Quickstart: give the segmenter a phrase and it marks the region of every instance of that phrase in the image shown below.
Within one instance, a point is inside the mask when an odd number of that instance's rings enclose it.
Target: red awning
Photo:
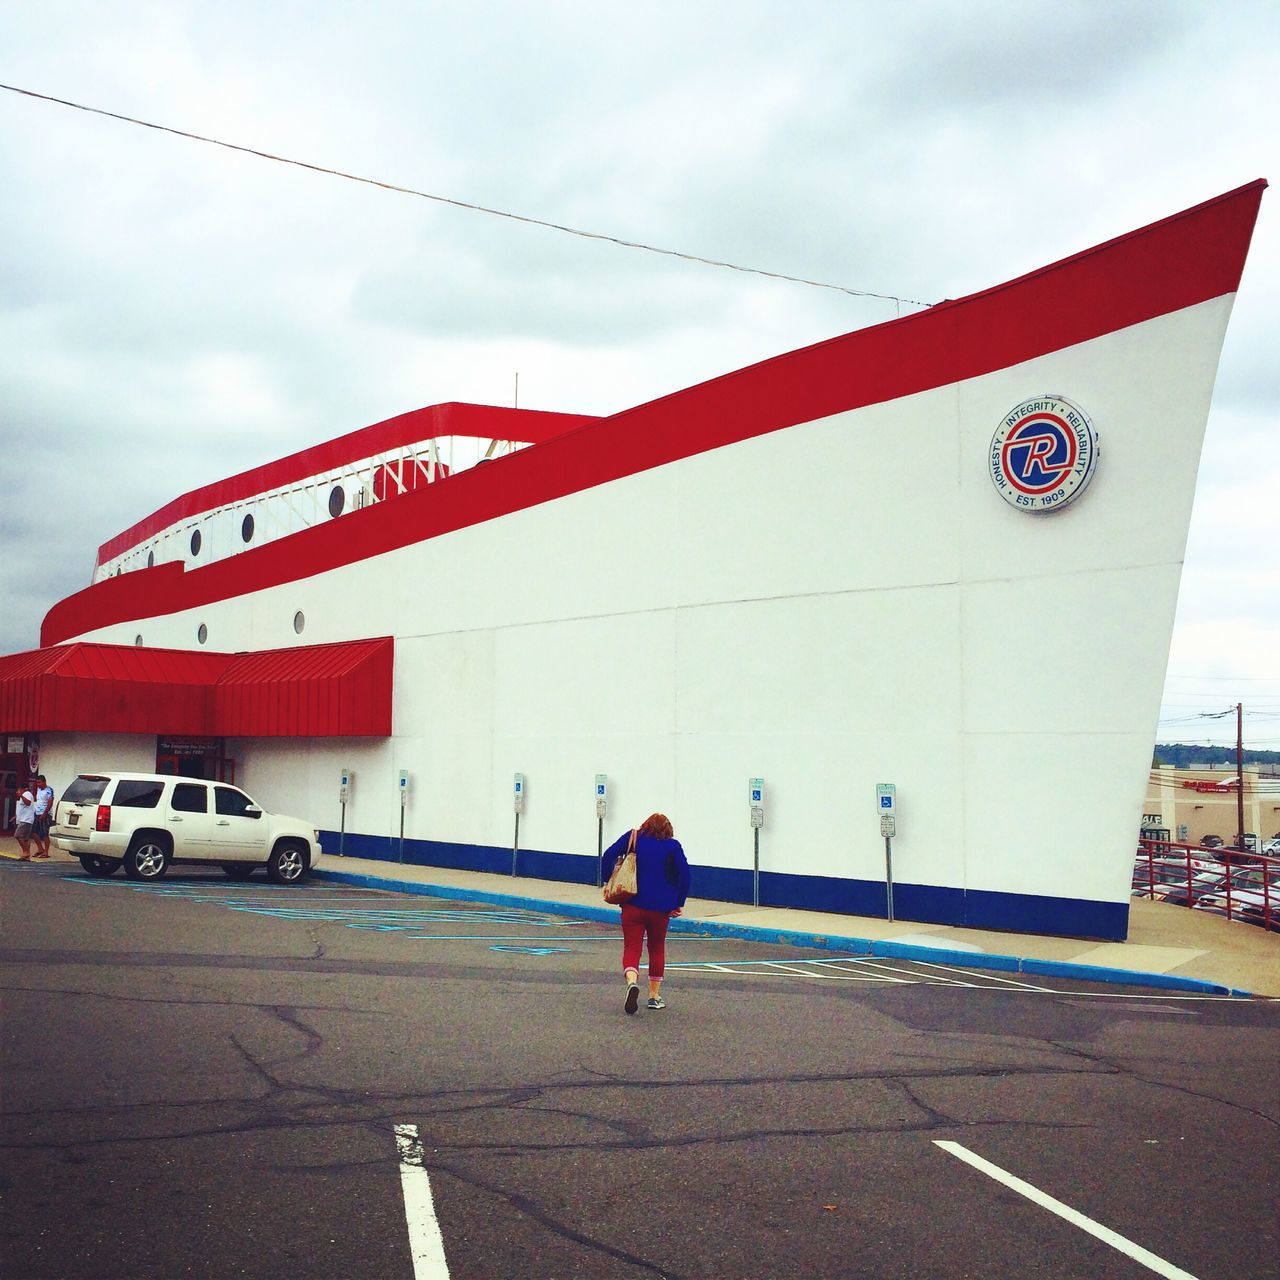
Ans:
[[[233,654],[80,643],[0,657],[0,732],[78,731],[191,736],[385,736],[390,734],[394,645],[390,637],[337,644]]]

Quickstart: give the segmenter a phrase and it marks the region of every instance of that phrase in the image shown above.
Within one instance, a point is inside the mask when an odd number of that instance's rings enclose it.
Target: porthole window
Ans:
[[[202,543],[201,531],[197,529],[192,532],[190,543],[190,552],[193,557],[198,556]]]
[[[295,613],[293,620],[293,628],[296,634],[302,634],[306,622],[304,613],[300,610]]]
[[[345,491],[341,485],[337,485],[331,490],[328,501],[328,507],[330,516],[335,518],[342,514],[345,503]]]
[[[135,636],[135,640],[134,643],[135,647],[142,647],[144,642],[143,640],[143,636],[140,634]]]
[[[202,623],[199,627],[197,633],[198,642],[202,645],[206,643],[208,635],[207,626]]]
[[[242,542],[249,543],[253,538],[255,525],[253,514],[246,514],[242,520],[241,531]]]
[[[150,568],[154,567],[155,561],[155,555],[154,550],[148,551],[147,562],[147,567]]]

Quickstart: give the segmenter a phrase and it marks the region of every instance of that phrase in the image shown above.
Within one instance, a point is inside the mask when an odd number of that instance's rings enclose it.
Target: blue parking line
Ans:
[[[260,893],[212,886],[119,882],[68,875],[66,881],[86,887],[110,888],[223,907],[231,911],[288,921],[330,923],[357,930],[399,934],[410,941],[483,942],[493,950],[541,956],[568,953],[571,947],[545,945],[552,943],[619,943],[618,931],[603,934],[587,932],[599,928],[599,923],[560,916],[548,912],[508,906],[397,906],[382,897],[386,891],[365,889],[320,890],[314,897],[301,899],[293,895],[282,901],[278,890],[264,886]],[[514,926],[524,931],[517,933],[424,934],[421,928],[452,923],[480,926]]]

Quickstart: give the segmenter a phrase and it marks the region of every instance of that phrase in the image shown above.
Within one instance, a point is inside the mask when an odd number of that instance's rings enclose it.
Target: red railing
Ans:
[[[1280,858],[1270,857],[1249,851],[1223,847],[1214,849],[1159,840],[1140,839],[1131,883],[1134,895],[1213,912],[1259,926],[1268,931],[1280,931]]]

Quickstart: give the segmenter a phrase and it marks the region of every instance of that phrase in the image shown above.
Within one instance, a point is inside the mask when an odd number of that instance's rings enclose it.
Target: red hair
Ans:
[[[664,815],[660,813],[653,813],[644,821],[638,829],[640,834],[663,840],[673,839],[673,829],[670,820]]]

